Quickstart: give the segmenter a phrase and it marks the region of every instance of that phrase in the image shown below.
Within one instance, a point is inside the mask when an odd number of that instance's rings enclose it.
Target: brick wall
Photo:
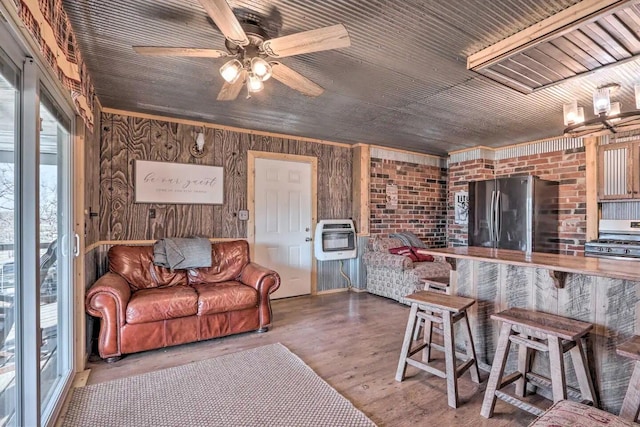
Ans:
[[[390,233],[409,231],[417,235],[430,247],[443,247],[446,243],[447,208],[446,204],[447,170],[439,167],[422,165],[394,160],[371,158],[370,179],[370,232],[371,236],[387,237]],[[396,209],[387,209],[386,200],[386,189],[388,184],[396,184],[398,191],[398,204]]]
[[[454,224],[454,211],[453,202],[455,192],[467,189],[467,182],[482,179],[490,179],[495,173],[496,177],[526,174],[536,175],[543,179],[556,181],[560,182],[559,193],[559,199],[558,248],[561,253],[575,255],[583,252],[583,247],[586,236],[586,157],[584,148],[580,148],[505,159],[496,161],[476,160],[450,164],[449,168],[448,213],[448,228],[447,239],[448,246],[463,246],[467,244],[467,226]]]
[[[466,224],[454,224],[454,197],[456,192],[463,191],[468,191],[468,182],[471,181],[490,179],[494,177],[494,160],[478,159],[463,162],[453,163],[449,164],[448,205],[448,212],[447,216],[448,230],[447,246],[451,247],[458,246],[465,246],[468,244],[467,235],[468,230]]]

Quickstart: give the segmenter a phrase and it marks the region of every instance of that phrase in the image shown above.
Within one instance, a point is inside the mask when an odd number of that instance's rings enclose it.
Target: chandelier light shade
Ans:
[[[597,88],[593,95],[593,106],[595,118],[585,120],[583,108],[578,106],[577,101],[573,101],[563,105],[563,113],[565,129],[564,132],[565,136],[580,137],[590,135],[600,135],[606,133],[613,133],[640,128],[640,83],[634,85],[635,101],[636,110],[623,112],[621,109],[621,102],[611,102],[611,93],[620,87],[617,83],[612,83]]]
[[[605,115],[609,115],[611,108],[610,93],[610,89],[607,87],[603,87],[596,90],[593,95],[593,99],[594,113],[596,116]]]
[[[584,110],[582,107],[578,107],[576,99],[572,103],[564,104],[563,107],[564,125],[567,126],[573,125],[578,123],[582,123],[584,120]]]
[[[220,73],[224,80],[231,84],[233,84],[239,77],[243,68],[242,63],[238,59],[234,59],[229,61],[223,65],[220,69]]]
[[[251,61],[251,70],[254,75],[258,77],[263,81],[267,80],[271,77],[272,69],[271,65],[265,60],[259,57],[254,57]]]

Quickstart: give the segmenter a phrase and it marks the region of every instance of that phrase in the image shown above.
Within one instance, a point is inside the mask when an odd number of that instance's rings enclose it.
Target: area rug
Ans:
[[[322,379],[298,357],[280,343],[266,346],[150,373],[83,387],[74,390],[63,424],[70,427],[190,426],[375,426],[375,424]]]

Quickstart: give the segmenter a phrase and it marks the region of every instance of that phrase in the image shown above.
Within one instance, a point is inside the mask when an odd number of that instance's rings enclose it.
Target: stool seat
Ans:
[[[406,301],[420,305],[426,305],[451,312],[452,313],[457,313],[465,310],[474,304],[475,300],[469,298],[444,294],[428,291],[419,291],[404,297]]]
[[[425,284],[425,290],[434,290],[446,292],[450,285],[450,277],[434,277],[419,279]]]
[[[634,367],[623,402],[620,413],[620,417],[635,422],[638,418],[640,410],[640,336],[636,335],[629,340],[617,346],[616,351],[619,355],[635,360]]]
[[[560,316],[547,313],[532,311],[520,308],[511,308],[504,311],[490,315],[492,319],[507,322],[513,325],[519,325],[546,335],[556,336],[563,339],[573,341],[589,333],[593,329],[593,324]]]
[[[527,393],[527,382],[532,382],[539,386],[551,386],[554,403],[567,399],[568,394],[598,405],[585,351],[585,336],[594,328],[592,324],[556,315],[517,308],[510,309],[491,315],[491,318],[502,322],[490,375],[480,414],[486,418],[492,417],[497,397],[539,417],[544,411],[540,408],[521,399]],[[548,353],[550,369],[550,379],[531,371],[532,357],[533,351]],[[570,352],[580,390],[575,390],[567,386],[563,356],[565,352]],[[515,372],[505,376],[504,373],[511,343],[518,345],[518,366]],[[500,390],[505,386],[516,382],[515,396]]]
[[[447,380],[447,395],[449,407],[458,408],[458,389],[457,378],[469,369],[473,381],[479,384],[480,380],[474,345],[466,312],[467,308],[474,304],[475,300],[468,298],[444,294],[440,292],[420,291],[405,297],[405,301],[412,303],[396,374],[396,381],[403,381],[405,377],[407,366],[410,365]],[[465,344],[466,354],[456,352],[454,328],[455,323],[463,321],[463,333]],[[431,348],[445,352],[445,372],[431,365]],[[441,326],[444,344],[441,346],[432,342],[433,324]],[[411,342],[417,340],[418,325],[421,320],[425,322],[423,343],[413,347]],[[411,357],[422,350],[422,360],[411,359]],[[464,362],[458,366],[455,361],[458,355]]]
[[[635,336],[628,340],[617,346],[616,351],[619,355],[638,361],[640,360],[640,336]]]
[[[529,427],[548,427],[569,426],[592,427],[601,427],[606,425],[608,427],[630,427],[635,425],[633,423],[604,411],[580,403],[563,400],[556,403],[545,412],[542,416],[532,423]]]

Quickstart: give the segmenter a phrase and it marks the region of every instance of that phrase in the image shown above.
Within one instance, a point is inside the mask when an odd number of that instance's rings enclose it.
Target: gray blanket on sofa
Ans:
[[[173,270],[178,269],[186,269],[204,267],[211,267],[212,263],[211,252],[211,244],[209,240],[205,238],[165,238],[157,241],[154,245],[154,264],[160,266]]]
[[[417,236],[413,233],[409,232],[402,232],[400,233],[389,234],[389,237],[398,239],[402,241],[404,246],[408,246],[422,248],[427,248],[427,245]]]

